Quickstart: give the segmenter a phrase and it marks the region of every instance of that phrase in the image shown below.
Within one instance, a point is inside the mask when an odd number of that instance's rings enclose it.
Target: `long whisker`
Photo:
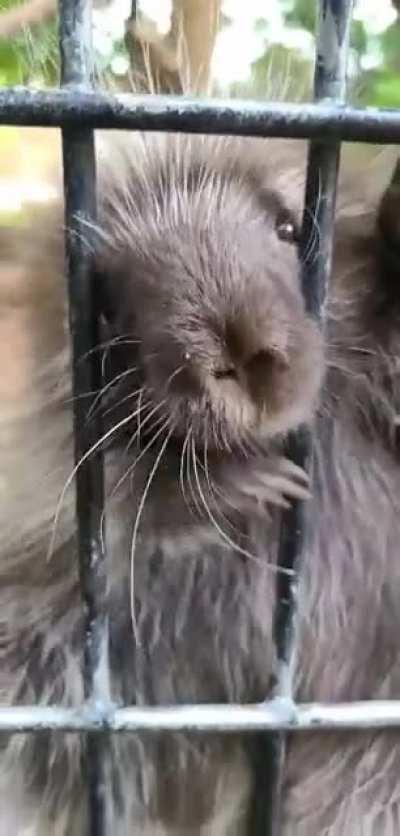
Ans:
[[[319,247],[321,234],[319,224],[316,217],[321,203],[322,193],[321,172],[318,170],[318,195],[314,214],[307,206],[305,210],[312,222],[314,227],[314,233],[308,243],[303,259],[303,263],[306,264],[312,255],[313,257],[313,261],[316,256]]]
[[[175,377],[183,370],[184,366],[182,365],[176,369],[170,376],[167,381],[165,388],[168,389]]]
[[[281,567],[273,566],[270,564],[266,564],[253,554],[241,547],[232,540],[220,526],[211,512],[207,503],[202,489],[197,467],[197,459],[194,441],[193,438],[191,448],[193,465],[195,477],[199,494],[210,521],[222,539],[233,550],[254,562],[261,568],[267,568],[275,572],[281,572],[286,574],[293,575],[293,570],[282,569]]]
[[[104,550],[105,539],[104,536],[104,528],[107,511],[107,509],[119,489],[126,480],[133,472],[137,465],[144,455],[151,447],[166,427],[168,425],[169,419],[167,419],[162,426],[143,449],[131,465],[130,464],[124,473],[114,486],[106,502],[101,514],[100,523],[100,536],[102,545]],[[164,416],[160,416],[151,428],[152,429],[156,427],[161,420],[163,420]],[[150,418],[154,411],[147,417]]]
[[[141,341],[136,339],[130,338],[128,334],[127,336],[119,336],[110,339],[101,343],[96,344],[96,346],[84,353],[78,360],[78,364],[86,360],[92,354],[112,347],[116,345],[127,344],[140,344]]]
[[[150,447],[155,437],[154,434],[151,439],[147,443],[143,449],[131,465],[129,465],[126,474],[126,478],[130,477],[130,489],[132,492],[133,481],[134,477],[134,473],[136,466],[139,462],[144,454]],[[156,431],[160,427],[160,423],[164,422],[168,423],[171,417],[165,413],[167,412],[162,412],[161,415],[157,416],[154,422],[150,426],[147,431],[147,434],[150,434]],[[161,430],[157,433],[156,437],[159,437]]]
[[[142,387],[138,397],[138,405],[139,407],[137,433],[137,447],[138,451],[140,449],[141,431],[141,414],[140,410],[142,399],[145,389],[145,387]]]
[[[141,404],[141,401],[145,388],[144,386],[126,395],[111,406],[102,412],[102,417],[104,417],[120,407],[129,400],[134,397],[138,396],[137,400],[139,412],[138,413],[138,423],[140,420],[140,412],[141,408],[145,409],[148,404]]]
[[[214,506],[216,512],[235,534],[239,534],[248,539],[248,535],[242,533],[237,528],[222,511],[218,504],[216,496],[217,495],[227,504],[233,509],[238,512],[240,510],[235,507],[215,484],[211,481],[208,464],[208,455],[207,436],[205,433],[204,440],[204,466],[199,462],[205,475],[210,498],[213,502]]]
[[[137,626],[135,608],[135,595],[134,572],[134,561],[137,537],[140,521],[148,494],[153,480],[174,430],[176,426],[172,426],[163,443],[154,463],[146,483],[138,508],[132,535],[130,558],[130,565],[131,569],[130,576],[130,595],[131,617],[133,632],[136,644],[139,644],[138,630]]]
[[[110,348],[106,348],[103,352],[101,362],[101,375],[103,380],[105,379],[106,373],[106,364],[109,357],[110,352]]]
[[[193,485],[191,475],[191,443],[193,446],[194,442],[192,432],[192,428],[190,428],[189,433],[188,444],[186,454],[186,471],[187,481],[190,491],[192,498],[194,504],[199,517],[204,517],[204,514],[201,505],[200,505],[195,491]]]
[[[126,416],[98,439],[83,455],[74,467],[66,481],[59,498],[56,507],[49,548],[46,559],[49,562],[53,553],[57,526],[62,506],[67,492],[79,469],[90,456],[94,453],[110,438],[120,429],[131,421],[132,421],[138,410]]]
[[[208,463],[208,446],[207,442],[208,426],[208,418],[207,416],[205,421],[204,444],[204,449],[203,453],[204,461],[204,470],[208,487],[210,494],[213,492],[213,486],[211,482]]]
[[[157,412],[166,404],[166,399],[164,399],[156,404],[150,412],[146,416],[142,421],[141,419],[140,428],[141,429],[137,428],[135,433],[130,439],[123,452],[123,455],[127,455],[128,452],[135,440],[138,436],[138,432],[142,430],[144,426],[148,423],[149,419]]]
[[[309,216],[313,225],[313,231],[310,235],[307,245],[306,250],[302,257],[302,263],[307,264],[310,259],[314,258],[315,252],[318,248],[320,239],[320,229],[314,213],[307,208],[305,210]],[[318,205],[317,203],[316,212],[318,209]]]
[[[101,389],[96,389],[94,390],[88,390],[87,392],[81,393],[77,395],[71,396],[63,400],[62,403],[66,406],[72,404],[77,401],[83,399],[88,398],[101,392]]]
[[[91,405],[86,417],[86,422],[88,422],[93,414],[97,405],[107,392],[123,379],[133,373],[137,371],[138,367],[136,366],[125,370],[115,377],[104,386],[101,389]]]
[[[192,516],[194,516],[193,511],[188,500],[185,487],[184,480],[184,470],[185,456],[190,437],[191,430],[189,428],[185,437],[182,447],[180,459],[180,484],[182,496],[184,500],[186,506]]]

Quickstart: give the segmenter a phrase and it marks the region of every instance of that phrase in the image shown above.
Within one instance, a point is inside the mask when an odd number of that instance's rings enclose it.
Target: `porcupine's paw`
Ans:
[[[242,513],[255,513],[265,517],[265,512],[271,504],[285,509],[296,499],[305,500],[310,498],[309,479],[304,470],[283,456],[271,456],[261,460],[256,457],[240,463],[234,461],[225,463],[221,470],[216,486],[221,495],[232,508]]]

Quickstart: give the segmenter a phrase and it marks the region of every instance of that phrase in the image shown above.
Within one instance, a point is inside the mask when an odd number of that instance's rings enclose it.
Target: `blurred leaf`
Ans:
[[[264,18],[258,18],[255,20],[254,27],[254,31],[262,34],[266,32],[268,28],[268,21]]]
[[[378,74],[371,88],[369,99],[372,99],[374,104],[381,107],[396,108],[400,108],[400,85],[399,78],[390,73],[381,72],[383,73]]]
[[[52,19],[32,28],[26,27],[21,34],[14,38],[0,41],[0,83],[10,85],[32,83],[46,85],[57,83],[59,75],[58,30],[57,19]],[[21,0],[0,0],[2,10],[21,5]]]
[[[368,41],[367,34],[365,27],[362,21],[354,20],[352,23],[350,39],[350,44],[351,48],[355,49],[358,55],[362,56],[366,52],[367,48]]]
[[[387,68],[389,68],[395,72],[400,72],[400,20],[398,19],[381,34],[380,39],[381,46],[384,57],[384,62]],[[400,84],[400,79],[398,79],[398,83]]]
[[[8,9],[16,7],[22,4],[23,0],[1,0],[0,5],[0,13]]]
[[[317,4],[308,0],[295,0],[293,8],[285,14],[285,20],[289,25],[304,29],[313,34],[315,33],[316,23],[316,10]]]
[[[14,43],[7,41],[0,41],[0,85],[11,85],[19,83],[20,79],[20,67],[18,51]]]
[[[290,99],[298,101],[305,99],[309,93],[311,80],[312,68],[310,62],[303,58],[297,50],[290,49],[280,44],[273,44],[272,46],[268,46],[264,54],[251,65],[251,83],[252,95],[258,98],[263,98],[267,96],[269,100],[275,100],[279,101]]]

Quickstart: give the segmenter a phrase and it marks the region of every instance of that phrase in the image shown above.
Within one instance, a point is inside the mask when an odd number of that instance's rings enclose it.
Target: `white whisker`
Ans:
[[[98,344],[84,354],[78,359],[78,364],[84,361],[90,356],[94,353],[116,346],[126,344],[140,344],[141,341],[136,339],[130,338],[129,335],[121,335]]]
[[[139,644],[139,640],[138,633],[135,610],[135,597],[134,574],[134,561],[137,537],[140,521],[151,485],[167,446],[176,427],[172,426],[163,443],[154,463],[146,483],[138,508],[132,535],[130,558],[130,565],[131,569],[130,576],[130,595],[131,617],[133,632],[136,644]]]
[[[116,384],[126,377],[133,373],[137,371],[138,367],[136,366],[128,369],[119,374],[104,386],[101,389],[91,405],[86,417],[86,422],[88,422],[94,413],[96,406],[99,402],[104,396],[108,390],[112,389]]]
[[[183,370],[184,366],[182,365],[176,369],[169,377],[165,386],[166,390],[170,386],[174,378]]]
[[[104,527],[107,509],[119,489],[126,480],[133,472],[139,462],[145,454],[151,447],[169,423],[169,417],[165,420],[165,416],[160,416],[152,426],[151,429],[155,428],[160,421],[164,420],[162,427],[159,430],[151,439],[136,458],[133,463],[129,465],[125,472],[119,479],[112,489],[111,493],[107,499],[101,514],[100,523],[100,536],[102,545],[104,548]],[[150,418],[154,411],[147,417]]]
[[[63,502],[66,494],[79,469],[86,460],[120,429],[131,421],[132,421],[136,414],[136,411],[126,416],[98,439],[83,455],[74,467],[66,481],[59,498],[56,507],[49,548],[46,559],[47,563],[51,559],[53,552],[57,526]]]
[[[138,396],[137,400],[138,412],[138,424],[141,419],[141,412],[149,406],[151,402],[146,402],[142,404],[141,401],[145,388],[146,387],[142,387],[126,395],[111,406],[102,412],[102,418],[103,418],[112,412],[120,407],[129,400],[134,397]]]
[[[142,399],[145,389],[145,387],[142,387],[139,394],[138,401],[139,411],[138,416],[137,437],[137,448],[140,449],[141,431],[141,411],[140,411]]]
[[[193,511],[191,507],[187,497],[186,492],[184,481],[184,470],[185,456],[190,437],[191,430],[189,429],[184,440],[181,452],[180,461],[180,475],[179,475],[181,491],[185,504],[191,515],[194,516]]]
[[[193,438],[191,448],[193,465],[196,482],[199,493],[201,499],[208,517],[225,544],[236,552],[254,562],[261,568],[267,568],[272,571],[292,575],[294,571],[283,569],[280,567],[265,563],[254,555],[234,542],[220,526],[211,512],[205,499],[200,480],[197,467],[197,458],[195,448],[194,441]]]
[[[223,502],[238,512],[239,511],[218,488],[211,480],[209,472],[208,460],[207,437],[205,433],[204,442],[204,466],[199,463],[204,471],[208,488],[210,498],[213,502],[216,512],[231,529],[236,534],[244,536],[248,539],[248,536],[239,531],[236,527],[223,512],[219,506],[216,498],[216,494],[221,498]]]
[[[191,466],[191,457],[190,453],[191,449],[190,441],[192,438],[192,445],[194,442],[192,432],[192,428],[190,428],[188,434],[188,445],[186,451],[186,473],[187,481],[190,491],[192,498],[194,504],[199,517],[204,517],[204,514],[200,505],[195,491],[192,482],[190,464]]]
[[[166,399],[163,400],[156,404],[153,408],[140,423],[140,432],[148,422],[153,415],[166,404]],[[128,452],[135,440],[138,436],[139,426],[133,435],[130,439],[123,452],[123,455],[127,455]]]

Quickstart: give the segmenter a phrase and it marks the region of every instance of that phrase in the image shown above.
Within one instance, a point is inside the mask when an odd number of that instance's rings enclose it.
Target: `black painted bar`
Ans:
[[[97,304],[91,264],[91,222],[96,218],[96,194],[94,132],[92,128],[75,123],[64,127],[62,133],[63,149],[66,235],[66,253],[71,334],[72,338],[75,458],[78,463],[102,434],[101,420],[97,413],[87,422],[87,412],[90,407],[90,398],[82,395],[99,390],[102,384],[101,355],[90,350],[99,343]],[[89,705],[97,706],[109,704],[108,657],[108,625],[106,607],[107,588],[105,559],[100,536],[100,522],[103,505],[103,464],[101,450],[84,460],[76,475],[76,512],[77,516],[80,578],[85,622],[83,664],[85,699]],[[91,9],[89,0],[61,0],[60,21],[61,82],[73,97],[88,88],[92,76],[91,23]],[[88,734],[85,743],[85,770],[88,793],[89,822],[88,829],[90,836],[106,836],[104,801],[105,779],[103,761],[104,737]]]
[[[340,154],[340,141],[330,142],[314,140],[309,147],[301,246],[301,253],[304,257],[302,269],[302,285],[307,310],[323,324],[325,302],[332,261],[336,191]],[[307,537],[307,508],[300,500],[283,514],[278,562],[285,570],[294,570],[294,574],[280,573],[277,578],[277,593],[274,629],[278,661],[276,697],[293,697],[293,674],[296,658],[295,626],[298,580]],[[339,105],[346,99],[346,74],[353,0],[320,0],[314,85],[314,99]],[[286,749],[289,741],[283,732],[275,738],[273,787],[270,805],[272,816],[269,832],[274,836],[280,832]],[[289,457],[311,474],[312,470],[312,433],[310,428],[302,428],[290,442],[288,452]]]
[[[361,109],[330,102],[307,104],[264,103],[244,100],[194,99],[168,96],[120,94],[115,96],[105,92],[76,89],[55,89],[39,91],[21,87],[0,89],[0,124],[26,125],[47,127],[70,126],[109,129],[126,129],[249,136],[352,141],[387,144],[400,143],[400,110],[369,108]]]

